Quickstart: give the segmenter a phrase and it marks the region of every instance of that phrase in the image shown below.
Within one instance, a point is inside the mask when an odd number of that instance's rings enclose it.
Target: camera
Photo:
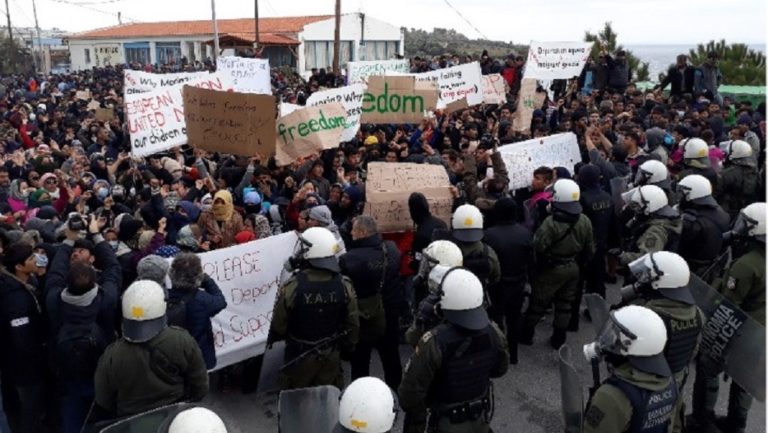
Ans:
[[[75,231],[81,231],[86,230],[87,226],[87,222],[83,216],[78,213],[74,212],[69,214],[67,221],[67,226],[70,230]]]

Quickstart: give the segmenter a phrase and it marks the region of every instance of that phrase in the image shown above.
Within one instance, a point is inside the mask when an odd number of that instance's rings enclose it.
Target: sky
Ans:
[[[435,27],[453,28],[471,38],[486,37],[490,39],[526,44],[531,40],[561,41],[582,40],[585,30],[598,31],[606,21],[611,20],[622,44],[689,44],[724,38],[729,42],[766,44],[766,22],[768,0],[458,0],[342,0],[342,13],[361,12],[394,25],[429,30]],[[117,24],[117,12],[121,10],[124,21],[172,21],[188,19],[211,19],[210,0],[36,0],[40,28],[56,27],[70,31],[83,31]],[[333,14],[335,0],[258,0],[261,16],[283,16]],[[253,0],[216,0],[216,12],[218,18],[241,18],[253,16]],[[10,0],[10,10],[14,27],[34,26],[32,0]],[[4,12],[4,6],[0,3],[0,13]]]

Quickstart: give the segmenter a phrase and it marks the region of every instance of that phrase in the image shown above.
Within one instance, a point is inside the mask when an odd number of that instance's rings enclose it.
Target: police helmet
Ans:
[[[654,289],[658,290],[661,295],[667,298],[693,305],[695,302],[688,288],[690,277],[690,272],[688,264],[682,257],[675,253],[666,251],[659,251],[647,254],[637,259],[629,264],[629,269],[638,282],[650,285]]]
[[[465,204],[457,208],[452,217],[452,235],[458,240],[464,242],[476,242],[482,240],[484,236],[483,227],[483,215],[477,207],[469,204]]]
[[[703,176],[695,174],[691,174],[679,181],[677,185],[678,192],[680,192],[682,201],[700,205],[705,205],[716,206],[717,202],[712,195],[712,186],[710,181]]]
[[[479,330],[485,328],[488,324],[488,317],[483,305],[484,295],[482,283],[472,272],[463,268],[452,268],[446,272],[440,285],[441,296],[439,304],[446,321],[470,330]]]
[[[122,327],[124,336],[128,341],[138,343],[145,342],[151,339],[161,332],[166,326],[166,308],[165,291],[157,282],[149,280],[140,280],[131,284],[123,295],[122,304],[122,312],[123,320]]]
[[[373,377],[361,377],[352,382],[344,391],[341,397],[339,405],[339,423],[345,428],[353,432],[370,433],[384,433],[390,431],[394,424],[397,412],[397,407],[392,390],[380,379]]]
[[[299,235],[299,240],[295,253],[300,254],[302,258],[317,268],[329,270],[335,272],[340,272],[338,261],[336,255],[340,250],[339,244],[332,232],[326,228],[320,227],[313,227],[307,229]]]
[[[553,193],[552,206],[555,208],[570,214],[576,215],[582,213],[582,207],[579,201],[580,197],[580,189],[577,183],[570,179],[558,179],[553,186]]]
[[[221,418],[215,412],[203,407],[194,407],[180,412],[175,416],[168,429],[168,433],[227,433],[227,429]]]

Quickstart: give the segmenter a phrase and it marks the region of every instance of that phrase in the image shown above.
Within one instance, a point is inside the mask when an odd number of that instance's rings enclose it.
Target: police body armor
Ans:
[[[721,173],[726,189],[723,191],[722,202],[723,207],[735,218],[739,211],[752,202],[759,201],[758,186],[760,177],[755,167],[734,164],[734,165],[724,168]],[[735,190],[727,187],[732,186],[728,180],[736,178],[740,180]]]
[[[498,359],[498,343],[494,341],[493,330],[490,325],[478,332],[467,331],[447,323],[434,328],[434,336],[442,354],[442,364],[435,376],[429,398],[436,410],[438,417],[450,417],[452,424],[475,420],[491,411],[489,390],[491,372]]]
[[[645,231],[653,224],[654,220],[665,219],[671,220],[677,218],[673,216],[656,216],[643,221],[635,221],[631,228],[631,234],[629,238],[624,240],[623,250],[628,251],[636,252],[637,248],[636,242]],[[662,250],[673,252],[677,252],[680,244],[680,234],[676,232],[667,226],[665,228],[667,232],[667,241]]]
[[[668,386],[660,391],[652,391],[638,387],[615,376],[611,376],[605,382],[620,389],[630,401],[633,411],[629,429],[626,433],[667,433],[675,407],[678,396],[677,385],[672,377]]]
[[[482,254],[476,253],[463,257],[463,266],[475,275],[481,282],[487,291],[491,271],[490,256],[488,251],[489,247],[483,243],[483,250]]]
[[[688,321],[683,321],[673,318],[658,310],[654,310],[662,319],[668,332],[668,338],[667,343],[664,349],[664,355],[673,374],[680,372],[689,364],[693,357],[698,341],[698,337],[703,327],[703,321],[701,315],[698,310],[694,320]],[[694,305],[689,308],[696,308]]]
[[[300,345],[308,345],[333,335],[341,328],[344,322],[346,313],[346,296],[344,283],[340,274],[335,273],[332,279],[327,281],[309,281],[305,271],[296,274],[298,284],[293,305],[293,313],[288,326],[289,341]]]
[[[715,222],[705,216],[701,215],[696,210],[686,210],[683,216],[683,235],[680,241],[679,254],[694,265],[706,265],[716,259],[723,247],[722,234],[725,230],[721,230]],[[697,233],[691,237],[690,233]]]

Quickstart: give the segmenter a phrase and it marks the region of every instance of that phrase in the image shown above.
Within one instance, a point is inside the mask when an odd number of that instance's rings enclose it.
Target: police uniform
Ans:
[[[405,332],[405,339],[408,344],[415,348],[423,335],[440,323],[441,319],[438,315],[435,308],[439,301],[440,297],[438,294],[430,293],[420,302],[415,312],[413,322]]]
[[[619,256],[619,264],[626,265],[648,253],[664,250],[674,252],[678,251],[680,236],[682,232],[682,221],[678,212],[666,206],[646,220],[636,221],[630,229],[630,235],[624,244],[624,251]]]
[[[343,376],[341,368],[340,349],[351,350],[358,340],[359,328],[357,300],[350,280],[339,273],[317,268],[307,268],[299,271],[279,288],[270,330],[270,342],[285,338],[286,342],[285,363],[290,362],[303,353],[311,350],[321,340],[336,336],[346,331],[347,334],[334,343],[293,364],[281,372],[280,382],[283,389],[289,389],[321,385],[333,385],[343,388]]]
[[[765,325],[765,289],[766,285],[765,244],[750,240],[750,250],[734,262],[731,268],[725,275],[721,292],[725,297],[738,306],[760,324]],[[714,410],[718,395],[719,387],[719,374],[724,366],[719,365],[708,356],[699,356],[697,364],[697,376],[694,384],[693,403],[693,413],[698,418],[714,415]],[[736,383],[732,382],[729,396],[728,421],[733,429],[745,428],[748,414],[753,399]]]
[[[712,280],[705,273],[715,261],[723,248],[722,234],[729,230],[730,222],[730,216],[718,205],[713,206],[695,205],[691,204],[683,212],[682,219],[683,225],[679,245],[678,252],[688,263],[692,272],[708,281]]]
[[[737,216],[741,209],[758,200],[758,189],[759,175],[756,167],[748,164],[744,164],[733,162],[722,170],[719,175],[719,179],[715,193],[716,198],[726,212],[733,218]]]
[[[454,239],[453,242],[461,249],[463,257],[463,266],[477,276],[483,284],[486,293],[490,284],[495,284],[500,280],[501,274],[499,261],[498,257],[493,249],[482,241],[472,242],[464,242]]]
[[[673,378],[660,376],[635,369],[627,362],[615,368],[611,376],[598,388],[590,402],[584,418],[583,433],[667,433],[678,397],[678,390]]]
[[[700,335],[704,324],[703,314],[695,305],[665,298],[651,299],[643,305],[656,312],[664,322],[668,337],[663,353],[678,387],[678,392],[681,396],[687,380],[689,370],[688,367],[696,352]],[[671,431],[676,433],[682,431],[684,410],[683,405],[684,401],[681,397],[677,403],[672,423],[673,427]]]
[[[580,265],[587,262],[596,251],[591,222],[587,216],[580,214],[570,216],[572,221],[565,221],[554,215],[547,217],[534,235],[533,246],[537,256],[536,271],[531,284],[532,290],[529,308],[525,314],[523,331],[520,342],[524,344],[532,344],[533,330],[550,305],[554,302],[555,314],[553,325],[555,334],[561,333],[563,338],[570,321],[572,312],[572,305],[577,297]]]
[[[405,368],[399,391],[400,402],[407,415],[405,432],[423,432],[427,422],[438,433],[485,433],[489,431],[489,417],[491,410],[490,379],[502,376],[508,370],[509,356],[505,337],[496,325],[490,322],[487,327],[478,331],[472,331],[446,322],[424,334]]]

